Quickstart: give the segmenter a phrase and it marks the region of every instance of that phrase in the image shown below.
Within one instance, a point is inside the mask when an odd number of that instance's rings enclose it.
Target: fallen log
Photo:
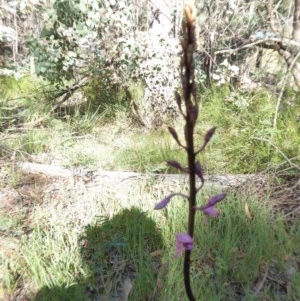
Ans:
[[[82,179],[87,183],[94,183],[94,185],[101,182],[105,182],[120,183],[140,180],[144,181],[151,180],[158,180],[162,182],[171,183],[186,184],[188,181],[188,176],[181,174],[164,174],[142,173],[119,171],[97,171],[84,168],[76,168],[68,169],[63,167],[27,162],[22,163],[17,163],[17,167],[22,173],[38,174],[42,174],[53,177],[70,178]],[[257,182],[258,175],[250,174],[230,174],[226,175],[209,175],[204,177],[206,184],[221,186],[222,188],[237,187],[250,180],[255,179]]]

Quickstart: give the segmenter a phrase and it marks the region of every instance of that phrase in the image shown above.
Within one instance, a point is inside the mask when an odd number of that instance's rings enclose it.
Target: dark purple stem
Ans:
[[[194,146],[194,139],[193,135],[194,125],[190,123],[189,113],[187,113],[186,135],[187,145],[187,149],[189,172],[189,202],[188,225],[188,234],[193,238],[194,232],[195,213],[196,197],[197,192],[196,185],[195,157]],[[196,301],[191,288],[190,279],[190,265],[191,261],[190,260],[191,250],[185,250],[184,263],[184,281],[187,295],[190,301]]]

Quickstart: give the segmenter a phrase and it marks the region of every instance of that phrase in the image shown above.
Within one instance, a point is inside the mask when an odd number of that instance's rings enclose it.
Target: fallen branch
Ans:
[[[219,50],[214,52],[215,55],[226,54],[233,54],[241,50],[249,48],[256,46],[260,46],[265,44],[272,43],[284,45],[292,46],[300,48],[300,43],[293,40],[288,39],[284,38],[267,38],[269,39],[264,39],[260,40],[247,44],[241,46],[233,49],[227,49]]]
[[[89,80],[91,78],[87,77],[84,77],[80,82],[72,86],[67,89],[65,89],[56,93],[53,98],[55,99],[63,95],[64,95],[64,97],[50,109],[48,113],[42,117],[35,121],[26,123],[23,125],[24,127],[29,126],[36,126],[38,125],[50,117],[50,115],[62,105],[65,101],[69,99],[76,90],[85,86]]]
[[[94,171],[80,168],[70,169],[57,166],[33,163],[29,162],[15,164],[19,170],[25,173],[34,174],[43,174],[51,177],[70,178],[80,178],[85,181],[94,183],[95,185],[104,181],[115,182],[121,182],[139,180],[144,180],[155,179],[166,182],[188,183],[188,176],[181,174],[152,174],[131,172],[99,171]],[[223,188],[236,187],[254,178],[258,178],[260,175],[248,174],[250,175],[240,174],[234,175],[216,175],[204,177],[204,180],[211,185],[222,186]]]

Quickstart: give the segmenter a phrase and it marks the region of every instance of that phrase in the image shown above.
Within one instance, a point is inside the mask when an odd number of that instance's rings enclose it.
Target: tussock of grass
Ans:
[[[243,92],[232,92],[226,87],[219,87],[207,92],[202,95],[200,119],[198,130],[203,136],[208,127],[217,126],[218,128],[216,134],[204,155],[204,164],[211,174],[220,171],[232,173],[251,173],[264,170],[271,166],[275,166],[280,162],[286,161],[280,152],[283,152],[289,158],[295,157],[300,151],[300,124],[297,120],[297,111],[300,109],[296,103],[291,106],[283,106],[280,111],[280,117],[276,128],[273,128],[273,121],[276,103],[276,98],[267,92],[259,91],[254,94]],[[202,115],[201,116],[201,112],[206,112]]]
[[[138,300],[143,296],[147,299],[152,296],[156,283],[155,258],[151,257],[151,253],[162,248],[162,238],[156,227],[155,222],[147,216],[147,214],[138,208],[134,208],[122,210],[111,219],[97,219],[94,225],[90,225],[86,228],[83,238],[87,246],[83,250],[83,256],[88,263],[95,277],[100,269],[108,271],[111,278],[119,278],[118,283],[114,284],[113,290],[117,291],[116,285],[122,286],[122,281],[125,277],[134,279],[134,286],[131,295],[132,300]],[[105,279],[103,290],[108,288],[112,280],[103,275]]]

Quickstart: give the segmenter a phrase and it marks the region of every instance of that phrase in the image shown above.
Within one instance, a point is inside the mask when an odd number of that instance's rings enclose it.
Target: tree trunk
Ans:
[[[300,0],[295,0],[294,16],[293,23],[293,37],[292,37],[294,41],[300,42]]]

